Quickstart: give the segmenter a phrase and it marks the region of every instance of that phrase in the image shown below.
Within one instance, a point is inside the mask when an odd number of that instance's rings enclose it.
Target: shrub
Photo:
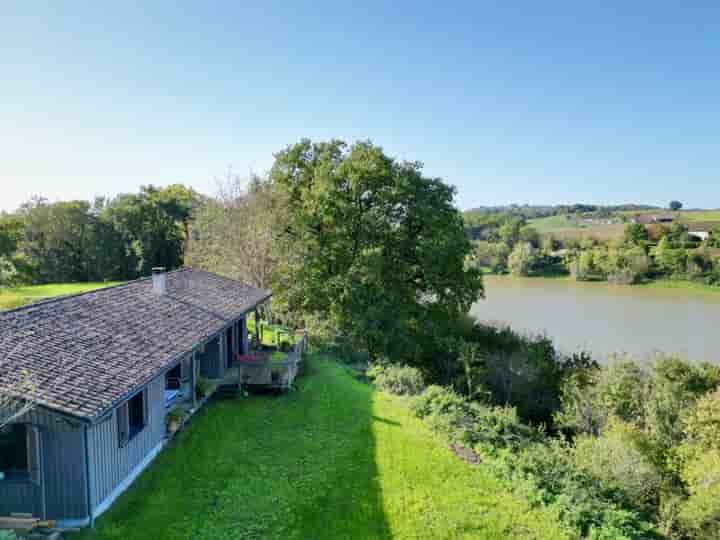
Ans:
[[[412,400],[410,407],[416,416],[420,418],[425,418],[432,415],[444,415],[453,413],[459,410],[464,410],[466,403],[464,399],[453,391],[437,385],[431,385],[425,389],[422,393]]]
[[[210,382],[206,378],[202,377],[198,381],[195,388],[197,398],[199,399],[205,397],[209,393],[211,386]]]
[[[682,505],[679,518],[682,525],[693,538],[712,539],[720,538],[720,450],[714,450],[699,453],[685,465],[683,472],[683,479],[686,484],[689,496],[686,502]]]
[[[385,368],[374,377],[375,384],[382,390],[395,395],[416,395],[421,393],[425,386],[422,374],[418,369],[406,366],[390,366]]]
[[[613,415],[625,421],[632,422],[642,416],[644,401],[644,390],[646,385],[647,375],[638,364],[631,360],[620,360],[602,371],[598,384],[598,396],[601,404],[606,410],[608,415]]]
[[[684,432],[689,442],[700,450],[720,450],[720,389],[719,389],[699,399],[694,409],[688,412],[683,420]]]
[[[561,520],[571,531],[571,536],[606,540],[648,538],[652,537],[652,525],[642,519],[638,513],[624,508],[598,488],[598,480],[577,466],[571,445],[559,439],[551,439],[546,443],[533,444],[518,453],[505,452],[494,458],[490,457],[487,461],[488,466],[492,467],[495,473],[522,488],[531,499],[555,509]]]
[[[611,423],[602,437],[582,436],[577,439],[572,453],[575,467],[597,481],[597,486],[611,498],[628,506],[648,511],[658,506],[658,496],[663,477],[653,464],[649,456],[650,452],[648,443],[637,429],[628,424],[616,421]]]
[[[444,434],[452,440],[477,449],[491,452],[498,448],[510,448],[514,450],[527,446],[531,442],[539,440],[539,435],[537,431],[522,423],[514,407],[489,407],[470,401],[451,390],[436,386],[430,386],[419,396],[412,401],[411,408],[418,417],[423,418],[432,430]]]

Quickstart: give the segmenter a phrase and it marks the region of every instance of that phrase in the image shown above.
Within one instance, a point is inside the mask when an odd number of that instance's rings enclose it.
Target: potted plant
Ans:
[[[174,409],[167,414],[166,420],[169,433],[172,434],[176,433],[179,429],[181,425],[184,416],[182,412],[178,409]]]
[[[198,380],[195,389],[197,399],[201,399],[205,397],[208,393],[210,389],[210,383],[206,378],[202,377]]]

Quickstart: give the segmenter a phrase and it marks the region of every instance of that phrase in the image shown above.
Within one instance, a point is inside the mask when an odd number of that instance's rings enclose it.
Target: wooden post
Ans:
[[[197,409],[197,396],[196,392],[197,376],[196,367],[197,369],[196,357],[197,359],[197,352],[193,351],[191,354],[191,389],[193,404],[193,409]]]
[[[257,307],[255,307],[254,311],[255,317],[255,321],[256,339],[259,347],[260,344],[261,346],[261,329],[259,311]]]

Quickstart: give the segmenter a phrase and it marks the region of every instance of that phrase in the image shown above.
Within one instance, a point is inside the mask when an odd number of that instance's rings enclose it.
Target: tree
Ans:
[[[627,244],[639,246],[648,241],[649,237],[648,231],[643,224],[636,223],[632,223],[627,225],[626,226],[624,232],[624,240]]]
[[[572,257],[568,265],[571,276],[575,279],[580,281],[589,279],[597,270],[595,264],[593,250],[584,250]]]
[[[659,242],[655,250],[655,262],[660,270],[671,275],[679,274],[685,271],[686,257],[685,250],[679,249],[672,249],[670,246],[669,237],[665,236]]]
[[[541,244],[541,239],[539,234],[536,229],[531,226],[523,226],[519,231],[519,241],[524,242],[531,244],[535,248],[539,248]]]
[[[281,210],[276,191],[269,182],[258,177],[246,181],[236,176],[228,175],[221,186],[217,197],[209,200],[198,210],[191,227],[185,259],[187,264],[246,282],[260,288],[269,288],[276,261],[273,224],[280,221],[277,215]]]
[[[535,250],[531,244],[527,243],[518,243],[511,253],[508,260],[508,265],[511,273],[520,276],[527,276],[532,270],[537,262],[537,258]]]
[[[464,263],[473,248],[464,231],[462,217],[453,204],[455,190],[439,179],[424,177],[418,162],[397,162],[369,141],[349,145],[341,141],[317,143],[304,140],[277,154],[269,178],[279,190],[286,210],[277,226],[280,258],[275,289],[278,301],[294,311],[332,321],[334,326],[368,351],[373,358],[384,356],[398,360],[404,358],[417,363],[422,341],[443,333],[483,293],[481,272]]]
[[[520,234],[523,227],[523,220],[520,218],[510,218],[499,228],[498,232],[500,240],[512,248],[520,239]]]
[[[674,211],[678,211],[683,208],[683,206],[682,202],[675,200],[671,200],[668,206],[670,210]]]
[[[155,265],[172,269],[182,266],[183,260],[184,248],[193,211],[201,198],[191,189],[178,184],[160,188],[151,185],[142,187],[139,194],[121,194],[107,204],[102,215],[113,222],[115,227],[123,236],[129,247],[131,257],[137,260],[136,274],[147,275]]]

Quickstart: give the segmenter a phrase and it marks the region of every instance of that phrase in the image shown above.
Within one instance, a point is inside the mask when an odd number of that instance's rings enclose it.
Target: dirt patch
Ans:
[[[457,456],[461,459],[473,465],[480,465],[482,461],[479,455],[472,450],[463,445],[456,443],[454,443],[449,446]]]

